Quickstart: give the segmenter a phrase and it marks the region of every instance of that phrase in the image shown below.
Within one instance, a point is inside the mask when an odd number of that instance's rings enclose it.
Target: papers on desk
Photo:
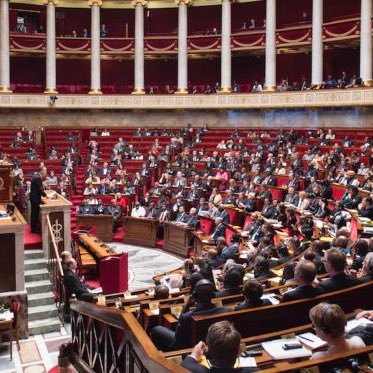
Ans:
[[[283,348],[285,344],[298,344],[299,342],[297,338],[290,339],[282,339],[265,342],[261,343],[264,349],[274,360],[282,360],[295,358],[306,357],[310,357],[312,354],[311,350],[307,349],[303,346],[300,348],[288,350],[284,350]]]
[[[327,343],[314,334],[310,332],[306,332],[308,333],[304,333],[297,336],[298,340],[303,344],[313,350],[327,345]]]
[[[275,305],[275,304],[279,304],[280,302],[280,301],[276,295],[275,293],[265,293],[264,295],[263,293],[262,299],[268,299],[271,303]]]
[[[14,314],[13,313],[9,311],[4,311],[6,312],[0,313],[0,321],[8,321],[13,319],[14,318]]]
[[[90,288],[89,292],[93,294],[99,294],[103,292],[103,291],[102,287],[99,287],[91,290]]]
[[[371,320],[364,318],[360,318],[362,319],[353,319],[348,321],[346,326],[345,327],[345,332],[348,332],[358,326],[363,326],[369,324],[373,324],[373,321],[369,321]]]
[[[236,363],[237,365],[237,367],[257,367],[257,365],[254,357],[242,357],[242,356],[238,358]],[[236,365],[234,366],[236,367]]]
[[[202,243],[208,244],[210,241],[206,239],[202,240]]]

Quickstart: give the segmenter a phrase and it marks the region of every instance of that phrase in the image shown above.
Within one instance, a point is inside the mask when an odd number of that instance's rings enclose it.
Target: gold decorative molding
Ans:
[[[101,89],[95,88],[93,89],[91,89],[88,94],[91,95],[102,95],[102,93]]]
[[[91,8],[94,5],[96,5],[100,7],[103,5],[103,1],[101,0],[88,0],[88,4]]]
[[[145,8],[148,4],[148,1],[144,0],[132,0],[131,3],[132,6],[135,7],[138,5],[144,6]]]
[[[175,0],[175,4],[178,6],[182,3],[183,3],[188,6],[189,5],[193,5],[193,0]]]
[[[230,93],[232,92],[232,88],[230,87],[221,87],[221,88],[218,93],[219,94],[225,94]]]
[[[294,92],[270,92],[239,94],[219,94],[207,95],[203,94],[163,95],[156,94],[152,95],[145,94],[144,90],[136,90],[130,95],[102,95],[100,90],[95,90],[87,95],[58,95],[58,109],[76,109],[141,110],[165,110],[169,109],[173,110],[226,109],[264,109],[303,108],[346,107],[373,107],[373,89],[367,88],[360,89],[330,90],[313,90]],[[0,96],[0,108],[37,109],[49,109],[51,104],[47,94],[22,94],[3,92]]]
[[[54,88],[47,88],[44,90],[44,94],[58,94],[58,91]]]
[[[363,85],[366,87],[373,87],[373,80],[371,79],[369,80],[364,80]]]
[[[276,90],[276,85],[267,85],[266,87],[265,85],[264,91],[269,92],[275,92]]]
[[[11,93],[12,93],[12,89],[11,91],[9,87],[1,86],[0,87],[0,94]]]
[[[56,6],[58,5],[58,0],[43,0],[44,5],[48,5],[50,3]]]
[[[145,90],[141,88],[137,88],[130,94],[135,95],[145,95]]]
[[[186,88],[178,88],[176,92],[174,93],[177,95],[183,95],[188,94],[188,89]]]

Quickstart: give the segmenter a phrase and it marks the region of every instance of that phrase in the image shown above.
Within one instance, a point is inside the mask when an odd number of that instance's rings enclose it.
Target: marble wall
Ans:
[[[64,126],[69,127],[141,127],[150,126],[170,128],[180,126],[184,127],[189,123],[197,127],[207,124],[211,127],[251,127],[267,129],[285,127],[303,128],[332,127],[373,128],[373,108],[332,108],[304,109],[245,110],[131,110],[69,110],[19,109],[6,109],[0,110],[0,126],[22,126],[35,129],[42,127]]]

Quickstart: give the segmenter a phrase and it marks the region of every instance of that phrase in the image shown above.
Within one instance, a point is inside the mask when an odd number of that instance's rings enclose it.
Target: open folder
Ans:
[[[312,352],[303,346],[300,348],[289,350],[284,350],[284,344],[299,344],[298,338],[292,338],[290,339],[280,339],[261,343],[264,349],[274,360],[282,360],[295,358],[306,357],[310,357],[312,354]]]

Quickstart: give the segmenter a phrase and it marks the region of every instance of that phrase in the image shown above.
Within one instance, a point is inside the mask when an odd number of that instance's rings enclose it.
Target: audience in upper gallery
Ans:
[[[354,336],[349,339],[345,339],[346,316],[340,306],[336,304],[320,303],[312,308],[309,315],[314,329],[318,337],[328,343],[328,349],[325,351],[315,352],[310,359],[316,359],[331,355],[333,354],[347,352],[356,349],[365,347],[365,344],[361,338],[357,336]]]

